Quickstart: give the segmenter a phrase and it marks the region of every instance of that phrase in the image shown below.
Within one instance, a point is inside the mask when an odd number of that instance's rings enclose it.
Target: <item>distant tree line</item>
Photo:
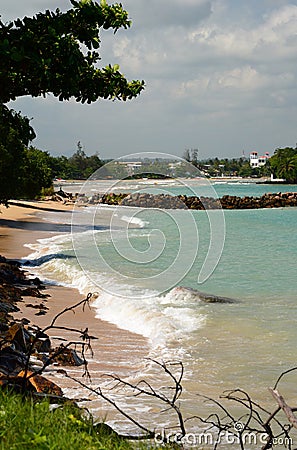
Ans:
[[[79,141],[77,144],[77,150],[71,157],[61,156],[55,157],[48,155],[49,157],[48,163],[52,174],[52,178],[73,179],[81,180],[89,178],[95,171],[104,165],[104,162],[102,161],[97,153],[90,156],[87,156],[82,147],[81,143]]]
[[[297,145],[296,148],[287,147],[276,149],[273,156],[268,160],[264,166],[256,168],[251,167],[249,159],[243,158],[245,157],[228,159],[211,158],[203,160],[198,159],[198,149],[188,149],[184,152],[183,157],[186,161],[190,162],[200,170],[211,177],[216,176],[230,176],[253,177],[270,176],[271,172],[276,178],[281,178],[285,180],[289,183],[297,183]]]
[[[210,177],[223,175],[228,176],[251,177],[256,177],[269,176],[271,172],[270,171],[269,162],[268,160],[265,166],[255,168],[251,167],[249,159],[243,157],[239,158],[235,158],[229,159],[225,158],[221,159],[217,158],[211,158],[203,161],[199,161],[198,164],[199,169],[207,173]]]
[[[182,157],[187,161],[191,163],[195,166],[207,176],[213,177],[218,176],[230,176],[249,177],[253,177],[269,176],[271,172],[269,164],[269,160],[265,166],[257,168],[252,168],[248,159],[244,157],[228,159],[229,158],[217,158],[219,157],[205,159],[201,160],[198,159],[198,149],[186,149]]]

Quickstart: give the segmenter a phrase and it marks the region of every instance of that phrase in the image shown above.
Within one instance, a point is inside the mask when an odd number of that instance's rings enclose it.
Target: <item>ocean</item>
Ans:
[[[99,295],[92,303],[98,318],[111,322],[121,328],[143,335],[149,340],[150,350],[148,357],[161,361],[182,361],[184,367],[183,388],[181,407],[185,416],[209,414],[212,410],[196,394],[202,394],[217,399],[224,390],[239,388],[246,390],[256,401],[270,407],[275,404],[267,388],[272,386],[280,373],[296,365],[297,318],[297,278],[296,274],[297,240],[296,228],[297,208],[286,208],[247,210],[220,210],[215,212],[153,209],[96,205],[75,209],[71,218],[64,213],[47,213],[42,219],[62,224],[71,222],[72,233],[61,233],[28,245],[32,252],[27,259],[38,275],[44,279],[79,289],[81,293],[95,292]],[[145,181],[116,183],[99,181],[92,181],[84,185],[64,185],[63,190],[90,194],[109,190],[195,195],[207,195],[220,197],[224,195],[259,196],[266,192],[297,191],[297,185],[268,185],[252,183],[217,182],[212,184],[198,180],[153,182]],[[148,402],[144,404],[140,398],[133,399],[139,420],[152,420],[152,414],[156,414],[156,422],[160,427],[172,424],[166,415]],[[152,362],[146,361],[139,376],[162,386],[164,379]],[[296,376],[290,375],[282,387],[292,403],[297,400],[295,385]],[[196,291],[230,299],[230,302],[205,303]],[[117,418],[113,421],[119,429],[129,427],[126,421]]]

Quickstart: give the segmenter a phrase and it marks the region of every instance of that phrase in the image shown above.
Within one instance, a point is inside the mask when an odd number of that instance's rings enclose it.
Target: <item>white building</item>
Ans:
[[[252,168],[256,168],[264,166],[269,158],[270,157],[268,152],[266,152],[264,156],[260,156],[257,154],[259,153],[254,151],[250,153],[250,165]]]

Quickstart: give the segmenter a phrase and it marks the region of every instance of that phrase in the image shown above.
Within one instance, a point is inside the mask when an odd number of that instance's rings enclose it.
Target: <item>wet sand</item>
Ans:
[[[143,336],[122,330],[110,323],[95,318],[95,309],[87,307],[83,311],[81,306],[73,312],[69,311],[59,318],[56,325],[63,327],[69,327],[81,330],[88,328],[89,335],[96,337],[92,342],[93,357],[87,352],[88,367],[93,379],[93,383],[97,384],[103,374],[110,373],[118,374],[123,377],[135,374],[142,366],[149,351],[149,343]],[[34,243],[37,239],[46,238],[60,231],[56,224],[44,222],[42,218],[42,211],[54,210],[65,211],[67,220],[72,211],[72,205],[65,205],[54,202],[29,202],[22,206],[12,205],[8,209],[1,205],[0,210],[0,254],[8,258],[17,259],[27,256],[30,250],[23,245],[27,243]],[[25,317],[42,328],[49,325],[54,316],[64,309],[75,304],[84,298],[77,290],[60,286],[48,285],[45,293],[51,295],[46,300],[24,296],[24,301],[19,304],[20,312],[15,314],[16,319]],[[75,341],[79,340],[77,334],[63,330],[51,330],[49,333],[53,340],[53,345],[59,345],[62,341],[54,337]],[[80,388],[59,374],[58,384],[68,393],[76,389],[80,398]],[[27,306],[42,303],[49,309],[45,315],[35,315],[39,310]],[[70,369],[69,373],[81,379],[83,369],[79,368]],[[93,401],[92,408],[99,409],[105,414],[104,407]],[[67,231],[67,222],[62,226],[63,232]]]

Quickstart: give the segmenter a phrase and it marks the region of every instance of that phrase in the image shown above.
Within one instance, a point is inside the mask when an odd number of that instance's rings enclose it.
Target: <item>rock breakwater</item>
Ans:
[[[98,204],[117,205],[148,208],[173,209],[187,209],[198,210],[221,209],[251,209],[268,208],[293,207],[297,207],[297,192],[277,193],[267,193],[260,197],[251,197],[247,196],[243,197],[227,195],[220,198],[204,197],[180,195],[176,196],[165,194],[139,193],[110,193],[102,195],[96,194],[89,198],[82,194],[76,201],[86,204]]]

